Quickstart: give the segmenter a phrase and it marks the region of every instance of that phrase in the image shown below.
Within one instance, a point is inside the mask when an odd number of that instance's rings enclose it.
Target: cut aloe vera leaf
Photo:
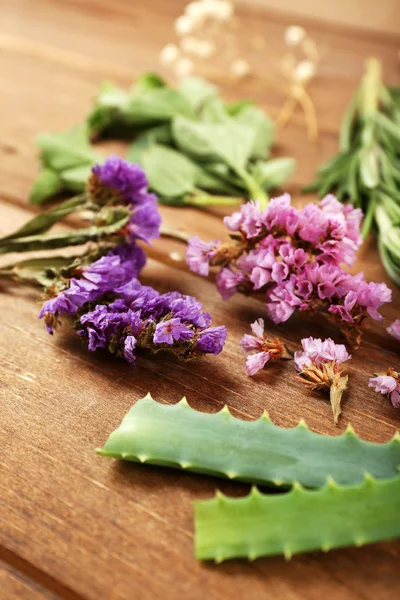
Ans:
[[[377,444],[361,440],[350,427],[343,435],[336,437],[323,436],[310,431],[302,420],[296,428],[286,429],[274,425],[266,415],[255,421],[243,421],[232,416],[226,406],[219,413],[213,414],[199,412],[191,408],[185,399],[174,405],[159,404],[148,394],[145,398],[138,400],[123,419],[121,424],[110,436],[103,449],[96,450],[101,455],[131,461],[161,465],[233,479],[256,483],[279,485],[291,485],[295,480],[308,487],[322,487],[330,476],[340,484],[361,483],[366,472],[380,479],[396,476],[400,462],[400,437],[397,433],[392,440],[384,444]]]
[[[256,557],[282,554],[289,560],[294,553],[316,550],[328,550],[352,545],[359,546],[373,542],[400,537],[400,477],[379,481],[367,475],[362,483],[353,486],[341,487],[331,480],[320,490],[307,490],[296,484],[290,492],[274,495],[264,495],[256,488],[245,498],[228,498],[219,493],[214,499],[195,502],[195,544],[196,558],[204,560],[213,559],[217,562],[236,557],[244,557],[254,561]]]

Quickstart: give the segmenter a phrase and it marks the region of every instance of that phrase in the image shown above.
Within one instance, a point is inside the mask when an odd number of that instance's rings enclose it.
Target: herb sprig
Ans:
[[[382,82],[381,65],[377,59],[372,58],[367,61],[365,74],[358,89],[350,102],[342,121],[339,139],[339,153],[319,168],[315,182],[308,186],[304,191],[317,191],[321,197],[331,191],[335,191],[337,198],[343,201],[349,200],[354,206],[362,208],[365,214],[362,229],[364,238],[373,229],[376,233],[381,258],[388,275],[400,286],[400,89],[387,86]]]
[[[57,134],[47,134],[39,137],[38,142],[43,169],[31,192],[31,203],[41,203],[59,191],[83,191],[91,165],[102,160],[93,150],[89,142],[105,136],[133,140],[128,149],[127,159],[143,166],[148,176],[150,187],[158,196],[161,203],[176,205],[188,205],[236,204],[242,199],[257,199],[266,206],[269,191],[278,186],[290,176],[296,164],[293,158],[280,158],[268,161],[274,138],[274,125],[266,114],[249,101],[226,103],[220,98],[216,87],[201,79],[189,78],[182,81],[178,89],[171,88],[158,75],[147,73],[139,77],[132,89],[125,91],[110,83],[103,86],[84,127]]]

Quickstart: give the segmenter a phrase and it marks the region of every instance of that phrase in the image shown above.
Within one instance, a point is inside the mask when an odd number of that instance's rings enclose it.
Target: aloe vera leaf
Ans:
[[[266,414],[257,421],[245,421],[234,418],[226,407],[216,414],[198,412],[188,405],[185,398],[176,405],[165,405],[155,402],[149,393],[145,398],[138,400],[125,416],[120,426],[110,436],[103,449],[96,450],[100,455],[138,462],[162,465],[256,483],[291,484],[296,480],[308,487],[321,487],[330,475],[341,484],[361,482],[366,471],[378,478],[388,478],[396,475],[400,464],[400,438],[398,434],[387,444],[376,444],[360,440],[351,428],[340,437],[328,437],[311,432],[303,422],[290,430],[273,425]]]
[[[256,488],[245,498],[228,498],[218,493],[214,499],[195,502],[195,546],[196,558],[204,560],[213,559],[217,562],[236,557],[246,557],[252,560],[260,556],[283,554],[289,560],[294,553],[316,550],[328,551],[329,549],[353,545],[360,546],[368,543],[400,537],[400,477],[378,481],[368,474],[362,484],[342,487],[331,480],[320,490],[307,490],[298,484],[285,494],[264,495]]]

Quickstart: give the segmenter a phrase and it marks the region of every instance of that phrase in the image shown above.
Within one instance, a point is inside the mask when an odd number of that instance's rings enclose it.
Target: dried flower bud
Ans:
[[[248,375],[253,376],[267,364],[271,361],[282,359],[291,359],[292,355],[283,343],[277,338],[269,338],[264,332],[264,320],[258,319],[251,325],[252,335],[245,334],[240,342],[244,352],[249,354],[246,359],[246,371]]]

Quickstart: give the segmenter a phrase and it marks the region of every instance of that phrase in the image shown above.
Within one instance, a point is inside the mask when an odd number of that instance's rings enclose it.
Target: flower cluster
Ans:
[[[283,358],[288,359],[293,358],[285,346],[278,338],[270,338],[264,334],[264,321],[258,318],[251,326],[253,335],[245,334],[240,342],[245,353],[250,353],[246,358],[246,371],[248,375],[253,376],[269,362]]]
[[[195,358],[205,354],[219,354],[224,346],[226,335],[226,327],[211,327],[211,314],[202,311],[202,306],[195,298],[175,292],[160,294],[151,287],[144,286],[136,279],[145,262],[145,255],[139,247],[132,244],[118,247],[88,266],[80,267],[71,279],[63,278],[54,287],[55,296],[45,302],[39,316],[45,318],[47,330],[51,333],[61,317],[67,315],[75,318],[75,327],[82,338],[87,340],[89,349],[93,351],[99,348],[106,348],[112,353],[122,356],[132,365],[135,361],[135,349],[140,347],[156,351],[168,349],[182,358]]]
[[[400,319],[396,319],[387,329],[387,330],[395,339],[400,340]]]
[[[132,364],[135,362],[135,348],[146,348],[156,352],[160,350],[170,350],[182,358],[194,358],[204,354],[218,354],[222,351],[226,337],[226,328],[222,326],[218,327],[211,327],[211,314],[202,311],[202,306],[195,298],[175,292],[160,294],[151,287],[143,286],[137,279],[133,279],[115,291],[115,300],[108,304],[97,304],[95,308],[81,315],[77,326],[79,335],[88,340],[88,346],[91,351],[101,348],[106,348],[111,352],[123,357]]]
[[[140,239],[148,243],[152,239],[158,238],[160,234],[159,230],[161,222],[161,217],[158,211],[156,195],[148,192],[148,182],[145,174],[139,165],[128,162],[117,156],[109,156],[103,165],[95,165],[92,169],[92,174],[88,182],[88,190],[95,203],[102,205],[125,205],[129,207],[131,215],[123,233],[128,243]]]
[[[389,368],[386,375],[378,376],[369,379],[369,387],[374,388],[376,392],[380,393],[387,396],[390,400],[393,406],[400,409],[400,373],[396,372],[393,368]]]
[[[317,339],[310,337],[302,340],[303,351],[299,351],[295,352],[294,357],[295,367],[299,374],[298,379],[309,389],[313,390],[326,389],[330,390],[330,399],[335,423],[337,423],[341,410],[341,401],[342,395],[347,386],[348,376],[343,374],[340,368],[341,363],[345,362],[351,358],[343,344],[336,344],[329,338],[325,340]]]
[[[134,244],[117,246],[106,255],[86,266],[79,266],[75,269],[71,278],[61,277],[48,291],[48,295],[53,296],[43,304],[38,318],[44,318],[48,332],[52,334],[57,324],[58,318],[64,315],[74,315],[84,304],[95,301],[100,297],[112,291],[119,286],[133,278],[138,276],[146,261],[145,255],[142,249]]]
[[[278,198],[271,200],[265,210],[261,211],[257,202],[244,204],[240,210],[224,220],[233,240],[229,243],[212,242],[207,244],[195,237],[188,243],[187,262],[191,269],[200,275],[207,276],[210,266],[220,267],[217,277],[217,287],[223,299],[228,299],[237,291],[248,293],[255,291],[265,291],[267,314],[275,324],[288,320],[295,310],[306,311],[322,310],[338,320],[347,332],[351,332],[368,316],[378,320],[382,318],[377,309],[391,300],[391,290],[383,283],[367,283],[362,273],[351,275],[342,269],[342,264],[350,266],[354,263],[357,250],[361,244],[360,225],[363,213],[349,205],[342,205],[333,195],[328,195],[317,204],[310,203],[302,209],[293,208],[288,193]]]

